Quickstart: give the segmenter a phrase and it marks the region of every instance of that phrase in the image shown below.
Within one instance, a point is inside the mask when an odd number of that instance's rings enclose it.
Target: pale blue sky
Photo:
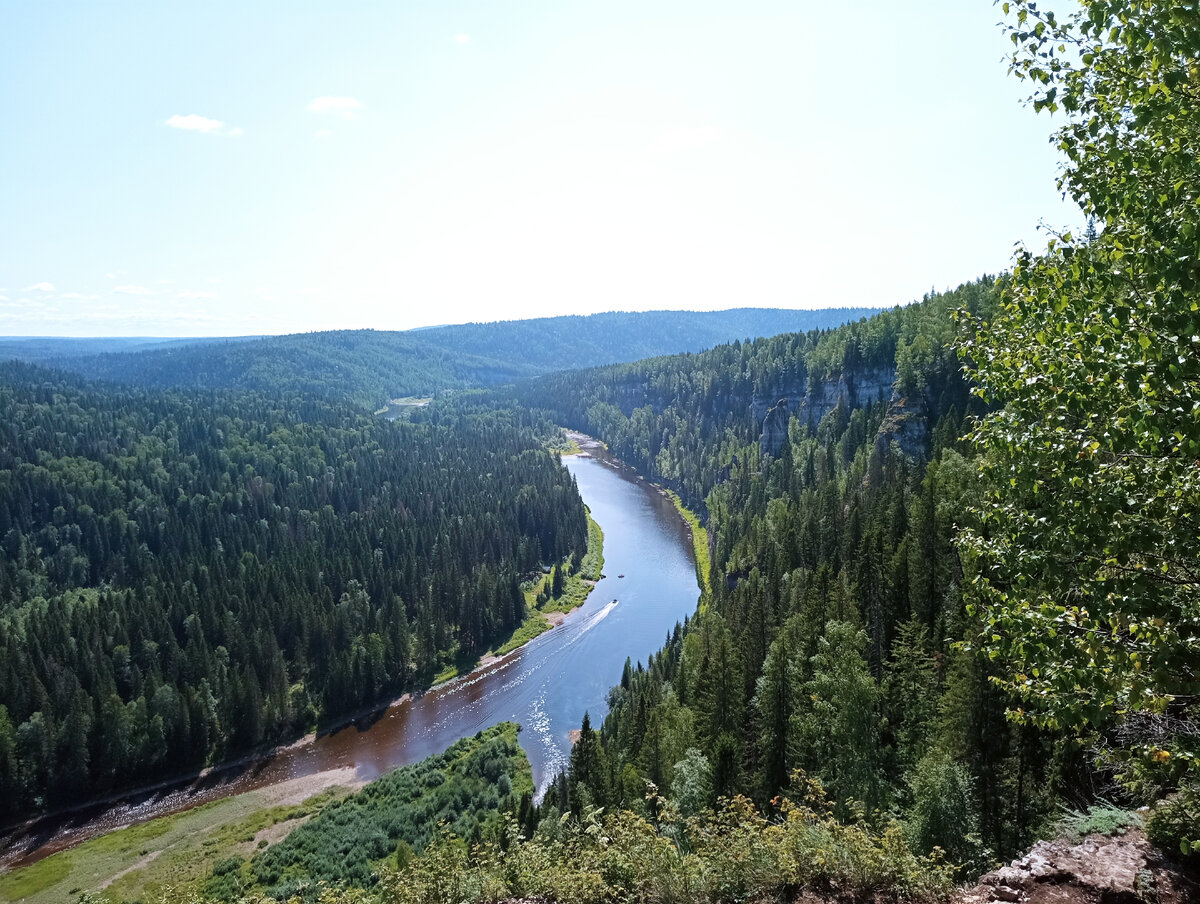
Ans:
[[[224,335],[364,327],[387,328],[625,309],[890,305],[1006,267],[1016,240],[1040,246],[1037,224],[1072,221],[1053,184],[1058,160],[1047,142],[1052,121],[1021,106],[1022,87],[1006,73],[999,9],[986,0],[767,2],[348,2],[61,3],[0,0],[0,335]]]

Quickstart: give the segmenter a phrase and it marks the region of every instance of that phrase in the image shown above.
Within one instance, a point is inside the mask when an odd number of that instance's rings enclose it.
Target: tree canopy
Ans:
[[[1012,714],[1046,725],[1100,730],[1124,764],[1123,775],[1134,787],[1159,793],[1200,772],[1200,741],[1193,728],[1200,692],[1200,181],[1200,16],[1195,5],[1123,0],[1085,0],[1065,19],[1027,0],[1002,4],[1011,21],[1012,71],[1033,86],[1033,107],[1066,115],[1054,139],[1066,159],[1059,186],[1096,225],[1084,235],[1056,234],[1043,255],[1020,250],[997,317],[976,321],[965,347],[980,394],[997,407],[974,434],[990,490],[979,529],[966,534],[962,547],[978,572],[969,596],[984,619],[983,648],[1011,668],[1000,682],[1019,698]]]

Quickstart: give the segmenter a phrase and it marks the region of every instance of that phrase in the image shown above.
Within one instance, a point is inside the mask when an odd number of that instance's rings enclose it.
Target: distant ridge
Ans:
[[[395,397],[432,395],[449,390],[493,386],[536,375],[703,350],[727,342],[816,329],[829,329],[874,313],[876,309],[848,308],[810,310],[742,308],[710,312],[672,311],[619,312],[443,326],[406,331],[350,330],[222,339],[120,339],[0,338],[0,360],[15,358],[78,373],[89,378],[151,387],[232,388],[274,393],[298,393],[345,398],[374,408]]]

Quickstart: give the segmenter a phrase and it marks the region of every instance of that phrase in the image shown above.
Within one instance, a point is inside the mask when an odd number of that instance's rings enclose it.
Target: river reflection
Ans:
[[[521,724],[521,742],[530,759],[539,795],[568,760],[571,730],[578,727],[586,710],[597,725],[607,709],[606,693],[619,679],[626,657],[641,661],[661,646],[676,622],[695,611],[698,595],[689,530],[668,499],[593,446],[587,455],[563,459],[604,534],[605,573],[583,607],[570,614],[562,624],[489,667],[398,704],[381,713],[306,744],[288,748],[241,771],[231,770],[199,782],[103,807],[46,826],[19,844],[25,854],[5,858],[12,864],[27,863],[118,826],[179,810],[210,800],[334,769],[352,769],[358,781],[370,781],[388,770],[441,751],[457,740],[506,719]]]

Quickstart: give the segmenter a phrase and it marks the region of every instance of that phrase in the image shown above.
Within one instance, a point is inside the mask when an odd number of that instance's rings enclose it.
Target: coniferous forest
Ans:
[[[151,388],[97,383],[23,363],[0,366],[0,815],[12,819],[258,749],[428,681],[453,658],[475,656],[526,618],[526,578],[578,567],[590,531],[577,486],[546,446],[560,425],[588,432],[695,516],[700,604],[649,658],[613,675],[605,713],[584,714],[565,769],[537,801],[510,723],[489,729],[435,757],[297,815],[286,839],[243,832],[240,853],[209,869],[178,900],[237,900],[247,892],[300,901],[436,904],[467,901],[712,902],[760,900],[949,901],[957,888],[1048,835],[1138,829],[1156,852],[1125,894],[1080,894],[1075,900],[1190,900],[1200,856],[1200,61],[1200,24],[1192,6],[1083,0],[1062,18],[1027,0],[1005,2],[1013,73],[1030,87],[1033,109],[1064,115],[1053,140],[1066,157],[1058,186],[1088,218],[1087,231],[1053,233],[1040,249],[1019,248],[1010,270],[850,323],[449,394],[393,424],[331,393],[271,380],[285,360],[273,355],[257,388],[166,388],[155,363]],[[21,887],[53,888],[71,866],[60,861]],[[488,347],[485,325],[458,328],[478,352]],[[1014,889],[991,884],[988,900],[1023,900]],[[1156,885],[1168,860],[1181,885]]]
[[[510,411],[397,424],[310,398],[97,388],[53,372],[14,363],[0,371],[0,538],[0,805],[8,819],[222,760],[426,683],[447,659],[478,653],[525,619],[523,576],[585,547],[587,530],[581,502],[568,474],[534,442],[535,424]]]
[[[971,394],[954,346],[951,310],[990,318],[999,302],[994,279],[989,278],[835,331],[782,336],[686,356],[548,378],[517,390],[519,399],[547,405],[550,416],[585,425],[619,454],[705,510],[711,546],[711,595],[705,607],[647,663],[629,664],[610,696],[610,712],[595,735],[589,765],[568,775],[550,805],[580,813],[594,806],[643,808],[645,781],[675,797],[697,794],[702,805],[741,794],[763,806],[790,787],[795,769],[820,781],[843,819],[905,817],[920,854],[939,846],[956,863],[979,863],[1027,845],[1061,803],[1083,804],[1095,791],[1080,740],[1009,724],[1004,713],[1009,698],[989,682],[996,667],[963,648],[980,630],[963,606],[963,567],[952,542],[981,498],[969,444],[962,440],[965,419],[986,410]],[[782,434],[770,435],[770,410],[785,411]]]

